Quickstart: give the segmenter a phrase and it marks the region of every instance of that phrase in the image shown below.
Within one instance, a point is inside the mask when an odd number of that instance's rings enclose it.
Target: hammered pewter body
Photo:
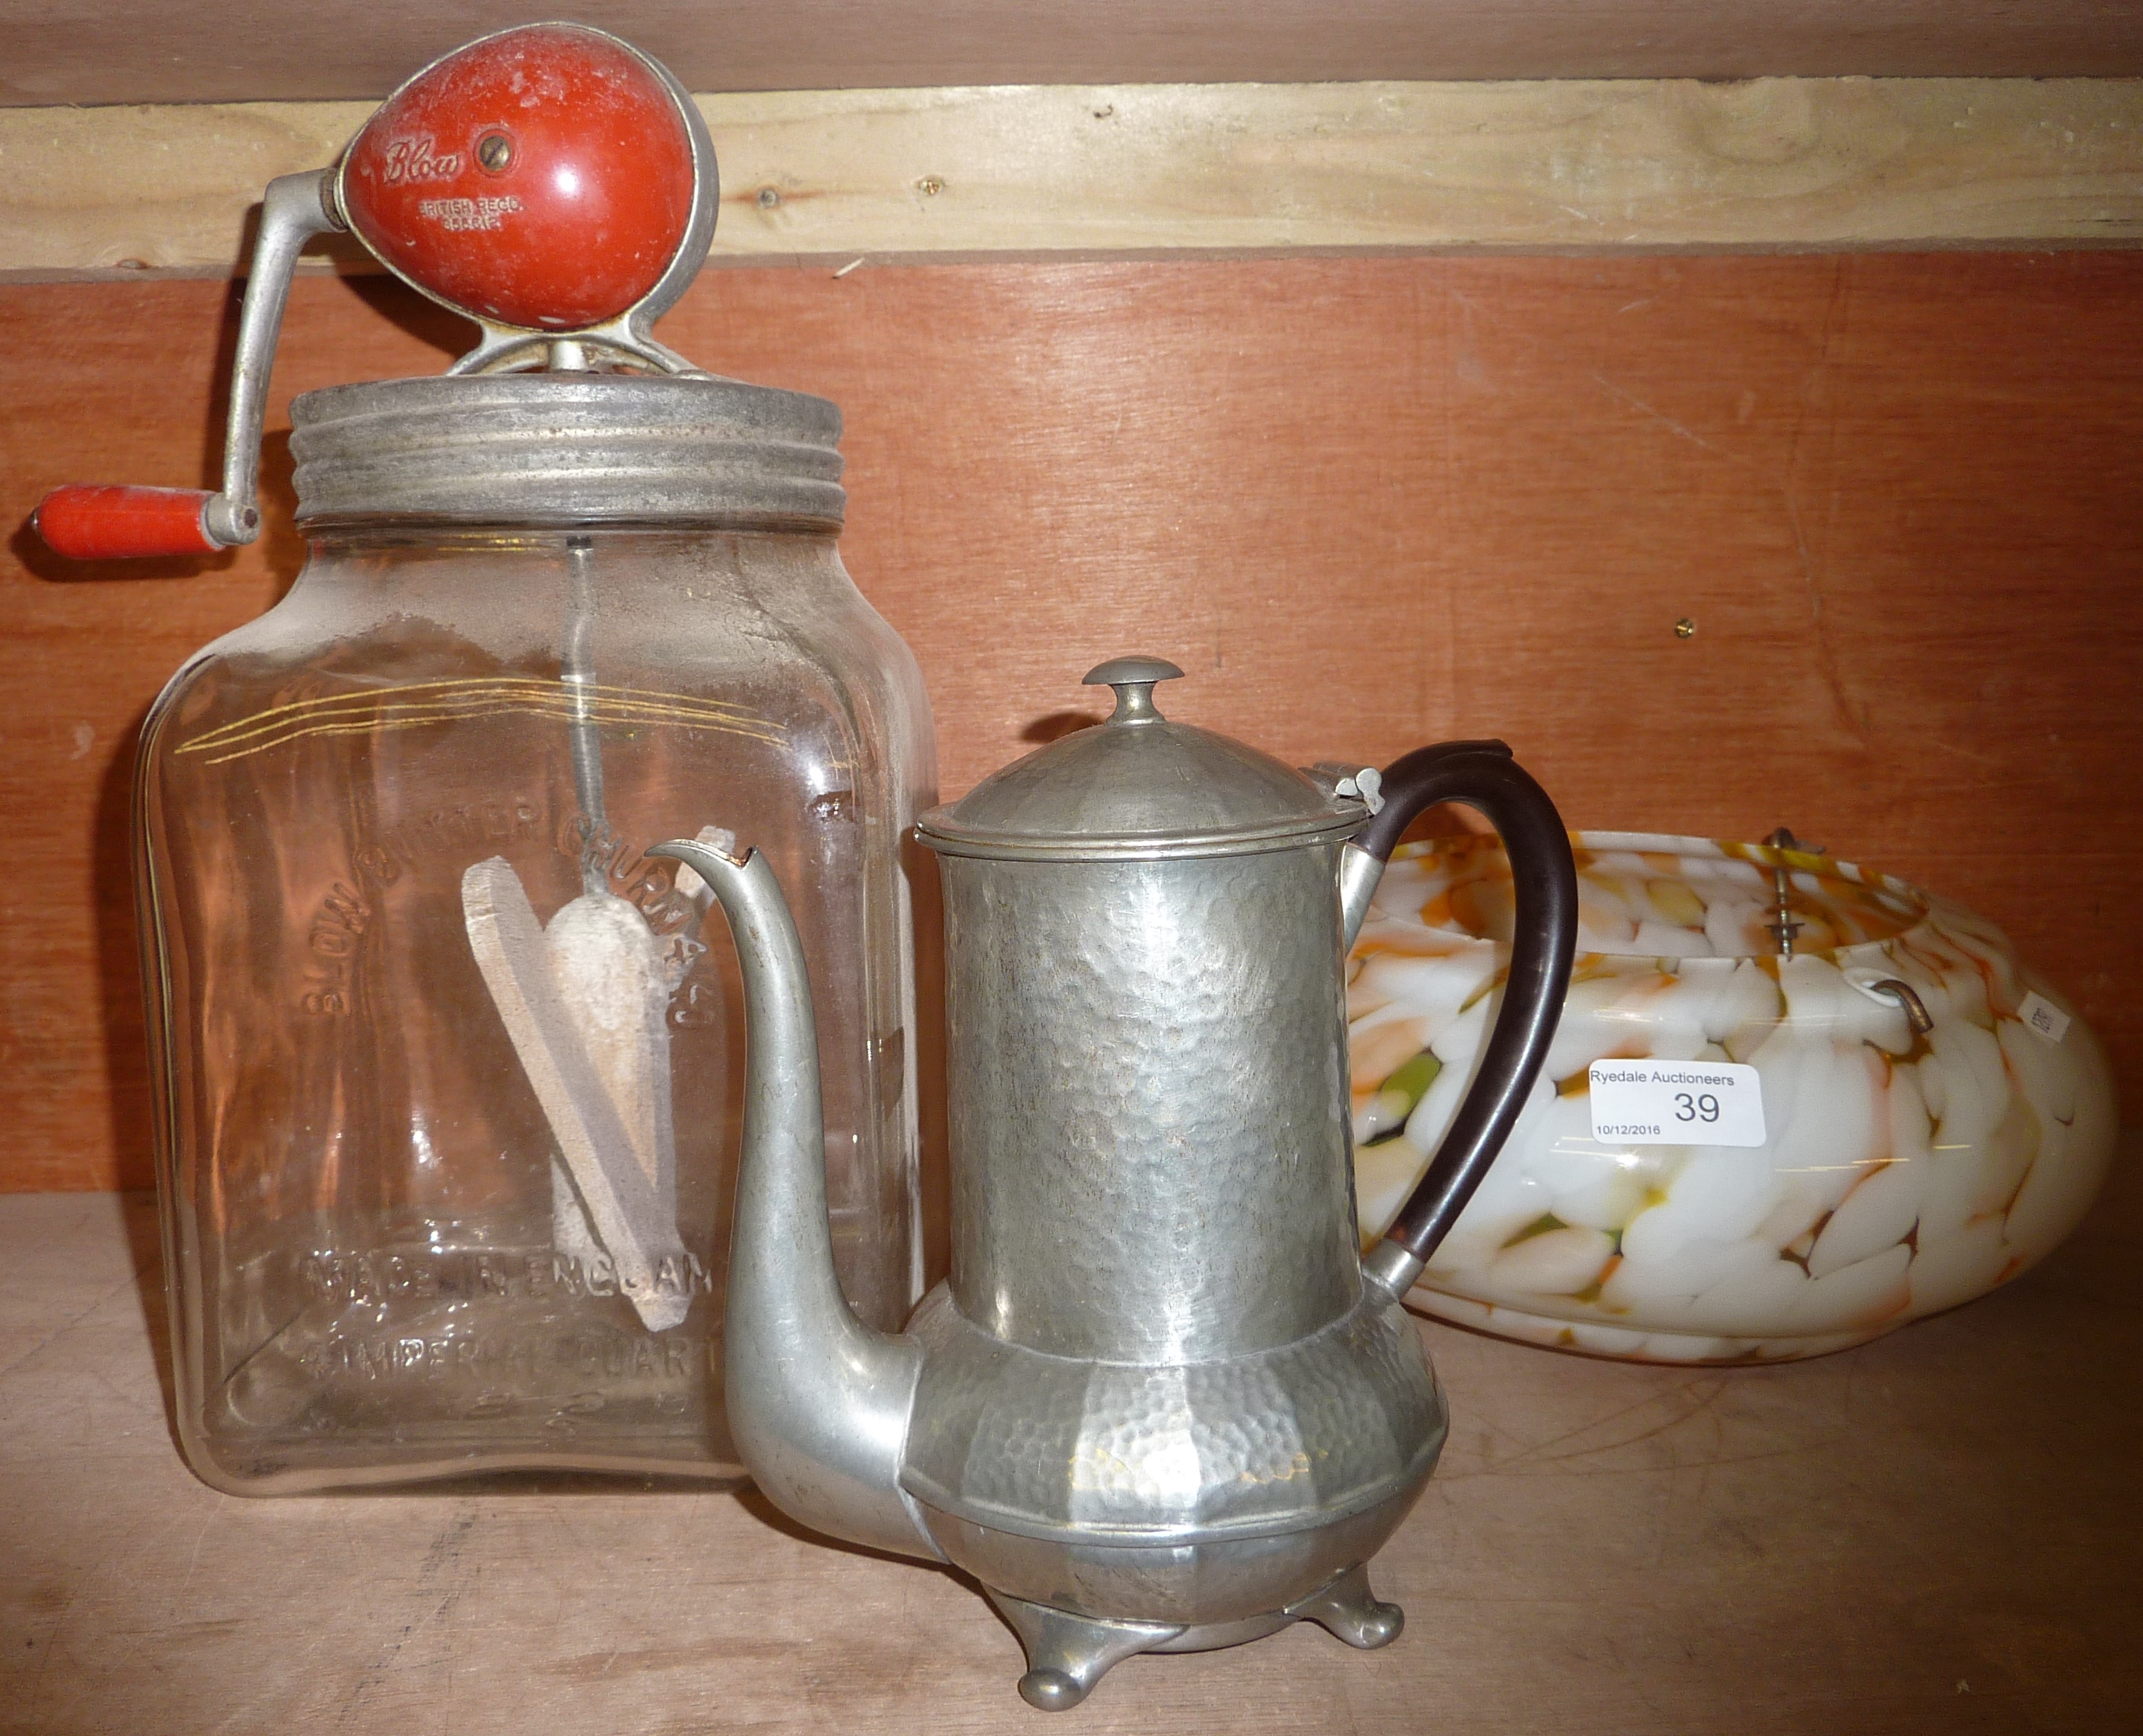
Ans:
[[[1134,1654],[1234,1645],[1308,1619],[1358,1647],[1396,1638],[1403,1618],[1370,1591],[1365,1565],[1420,1495],[1448,1432],[1444,1401],[1399,1296],[1507,1133],[1552,1033],[1575,933],[1574,878],[1547,911],[1521,886],[1518,925],[1556,929],[1561,950],[1518,958],[1484,1065],[1452,1135],[1485,1091],[1456,1174],[1435,1170],[1369,1263],[1357,1254],[1341,962],[1396,835],[1424,803],[1456,797],[1504,811],[1512,779],[1523,784],[1527,861],[1569,850],[1551,805],[1492,743],[1409,755],[1418,789],[1378,822],[1376,773],[1321,782],[1154,710],[1151,687],[1181,672],[1153,660],[1120,659],[1091,673],[1118,694],[1109,722],[1044,748],[918,823],[944,869],[952,1187],[952,1270],[897,1338],[864,1332],[833,1282],[808,996],[794,933],[765,860],[676,842],[654,852],[689,863],[720,900],[736,935],[746,1001],[750,1082],[727,1315],[727,1404],[740,1449],[768,1497],[796,1518],[854,1541],[948,1561],[977,1579],[1027,1652],[1022,1695],[1046,1709],[1076,1705],[1112,1664]],[[1383,828],[1374,850],[1348,841],[1368,823]]]
[[[1410,1323],[1388,1293],[1360,1280],[1349,1169],[1334,844],[1318,842],[1252,854],[1084,864],[948,857],[945,867],[953,1235],[952,1275],[913,1323],[926,1358],[901,1476],[942,1551],[997,1591],[1081,1615],[1198,1627],[1277,1613],[1368,1555],[1397,1523],[1430,1472],[1444,1432],[1443,1406]]]
[[[1200,1628],[1278,1612],[1373,1552],[1404,1516],[1432,1470],[1446,1430],[1443,1402],[1406,1315],[1388,1296],[1375,1291],[1318,1332],[1262,1353],[1175,1366],[1056,1358],[994,1338],[964,1318],[943,1287],[928,1298],[910,1329],[923,1345],[924,1364],[900,1476],[940,1551],[996,1591],[1086,1616]]]
[[[1314,1333],[1352,1308],[1360,1291],[1351,1185],[1335,844],[1317,843],[1255,854],[1088,863],[945,858],[948,1110],[952,1160],[952,1298],[963,1316],[997,1338],[1051,1356],[1185,1366],[1268,1350]]]

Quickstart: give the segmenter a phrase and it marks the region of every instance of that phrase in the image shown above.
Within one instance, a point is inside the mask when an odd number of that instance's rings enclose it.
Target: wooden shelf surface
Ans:
[[[1086,1734],[1467,1731],[1469,1736],[2122,1732],[2143,1698],[2143,1506],[2134,1492],[2143,1412],[2134,1270],[2143,1234],[2143,1150],[2131,1135],[2108,1194],[2069,1245],[2004,1292],[1851,1353],[1771,1368],[1644,1368],[1586,1361],[1423,1324],[1455,1414],[1453,1437],[1431,1490],[1377,1565],[1378,1587],[1408,1609],[1408,1630],[1384,1652],[1359,1655],[1308,1628],[1232,1652],[1126,1663],[1062,1729]],[[949,1573],[819,1545],[751,1498],[709,1493],[464,1492],[259,1501],[215,1494],[183,1468],[169,1433],[154,1204],[141,1194],[0,1197],[0,1731],[386,1733],[403,1736],[542,1732],[895,1732],[934,1736],[1044,1728],[1015,1697],[1016,1642],[973,1590]]]

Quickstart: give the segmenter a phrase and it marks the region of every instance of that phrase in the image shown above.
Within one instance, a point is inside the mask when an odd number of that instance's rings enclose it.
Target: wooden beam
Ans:
[[[2126,0],[786,0],[777,7],[746,0],[606,0],[567,12],[621,35],[663,61],[690,88],[747,91],[1011,85],[1428,80],[1801,77],[2116,77],[2143,75],[2143,9]],[[0,0],[0,104],[30,105],[378,100],[424,63],[478,35],[547,14],[524,0],[311,0],[301,7],[186,4],[181,0]]]
[[[839,261],[1198,252],[1822,249],[2132,245],[2143,239],[2143,80],[1776,80],[1719,84],[1680,81],[1007,87],[727,94],[700,97],[722,163],[725,208],[713,250],[717,262]],[[0,110],[0,276],[32,279],[159,272],[222,275],[240,263],[246,213],[270,176],[328,162],[369,111],[362,103]]]

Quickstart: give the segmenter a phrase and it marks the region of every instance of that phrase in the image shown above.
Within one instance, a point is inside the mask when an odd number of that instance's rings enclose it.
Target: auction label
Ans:
[[[1610,1060],[1592,1062],[1588,1073],[1593,1140],[1603,1143],[1700,1145],[1753,1147],[1766,1143],[1759,1075],[1754,1066],[1744,1064],[1645,1060]]]
[[[2071,1022],[2071,1018],[2034,992],[2027,992],[2019,1006],[2018,1016],[2030,1030],[2050,1043],[2057,1044],[2062,1041]]]

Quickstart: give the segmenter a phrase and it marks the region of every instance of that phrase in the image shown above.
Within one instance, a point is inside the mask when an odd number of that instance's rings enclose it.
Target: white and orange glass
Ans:
[[[1659,1361],[1761,1361],[1843,1348],[1981,1295],[2031,1268],[2076,1226],[2105,1178],[2118,1127],[2107,1059],[2069,1001],[2025,966],[1992,924],[1915,887],[1810,852],[1646,834],[1579,833],[1580,953],[1554,1048],[1526,1117],[1409,1298],[1426,1313],[1511,1338],[1603,1356]],[[1471,1069],[1497,993],[1511,908],[1508,867],[1492,838],[1409,846],[1393,859],[1352,957],[1349,1006],[1362,1231],[1373,1239],[1433,1152]],[[1594,1061],[1645,1059],[1746,1064],[1759,1076],[1764,1139],[1753,1147],[1596,1138],[1589,1082]],[[1791,951],[1779,937],[1782,870]]]

